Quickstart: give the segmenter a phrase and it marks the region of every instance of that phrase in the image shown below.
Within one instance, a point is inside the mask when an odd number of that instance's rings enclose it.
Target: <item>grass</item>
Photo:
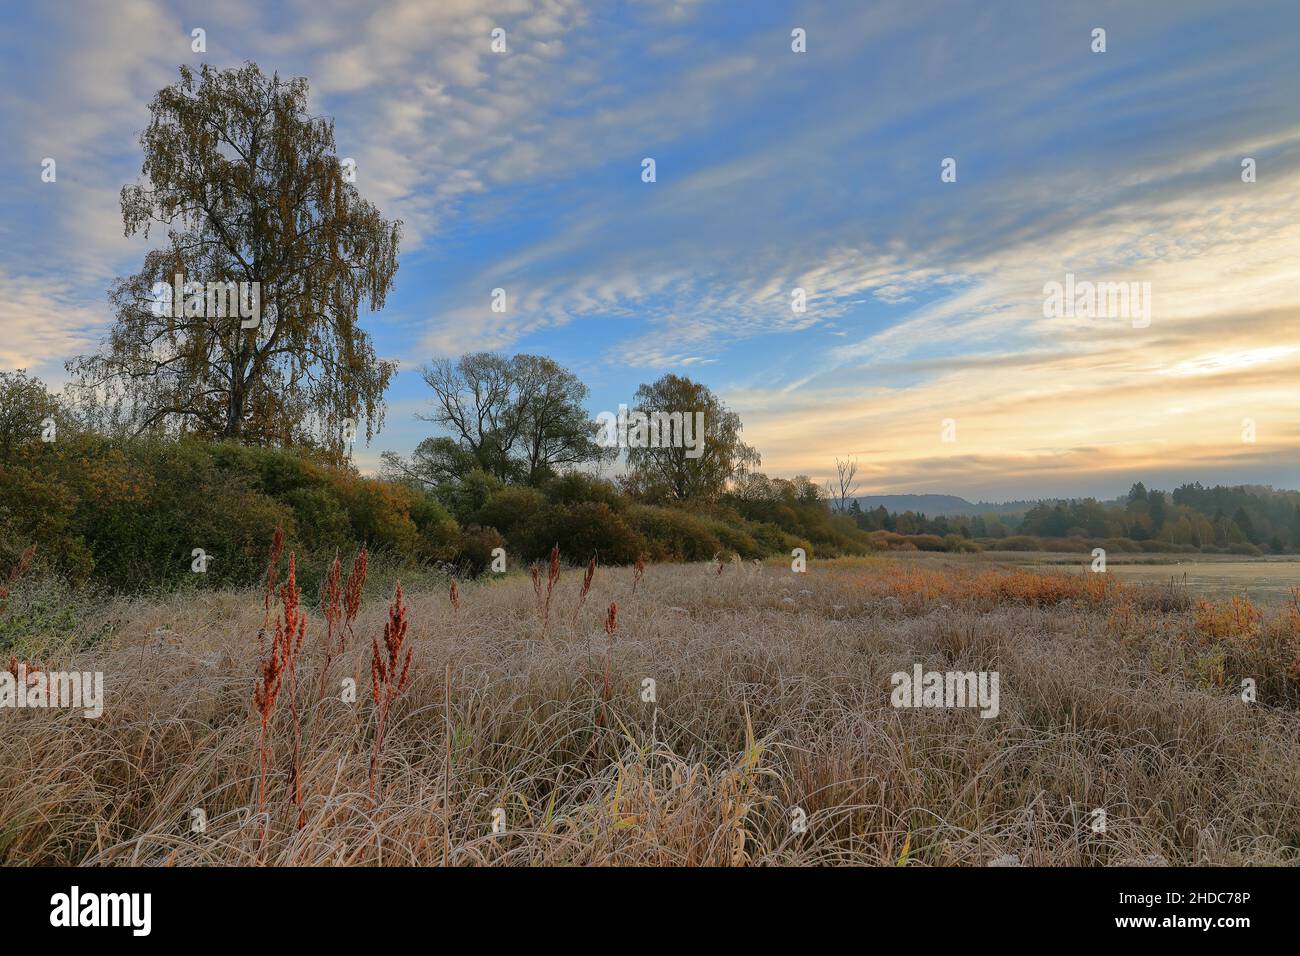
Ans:
[[[257,634],[269,617],[263,590],[196,592],[107,605],[82,626],[98,640],[26,636],[21,651],[43,669],[103,670],[107,700],[98,720],[59,710],[0,711],[0,861],[6,864],[787,865],[1107,865],[1166,861],[1174,865],[1289,864],[1300,858],[1300,602],[1277,610],[1198,599],[1178,589],[1124,586],[1108,576],[1004,569],[951,556],[922,561],[873,558],[815,564],[802,576],[783,565],[702,564],[616,569],[539,571],[458,585],[410,591],[390,606],[391,592],[368,589],[347,642],[308,596],[305,638],[297,656],[300,730],[284,702],[268,714],[265,813],[259,815],[261,715],[252,700],[263,657]],[[890,705],[890,675],[920,662],[926,670],[997,670],[1001,676],[1000,715],[987,721],[972,710],[897,710]],[[1256,702],[1240,699],[1244,679],[1256,682]],[[1089,825],[1105,809],[1104,832]]]

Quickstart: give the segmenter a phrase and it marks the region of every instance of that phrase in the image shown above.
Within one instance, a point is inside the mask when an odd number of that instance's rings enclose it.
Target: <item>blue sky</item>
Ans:
[[[59,384],[65,358],[92,349],[109,322],[105,292],[114,277],[138,270],[146,242],[123,239],[117,191],[139,176],[138,138],[154,91],[174,81],[179,63],[232,66],[246,60],[311,82],[313,111],[334,117],[339,154],[357,159],[359,189],[407,228],[395,288],[384,311],[365,318],[381,354],[400,361],[385,430],[356,457],[365,469],[386,449],[409,451],[431,427],[413,418],[428,398],[416,368],[428,359],[479,349],[547,353],[590,384],[592,414],[630,400],[637,385],[670,371],[704,380],[739,412],[769,474],[826,476],[836,455],[858,457],[865,492],[947,492],[985,499],[1122,492],[1132,480],[1300,484],[1300,66],[1294,53],[1300,6],[1291,2],[721,3],[682,0],[203,3],[135,1],[18,7],[3,13],[0,131],[8,174],[0,185],[0,366],[23,366]],[[1069,272],[1094,281],[1151,282],[1152,324],[1043,317],[1043,286]],[[490,51],[492,28],[506,29],[508,54]],[[58,182],[41,183],[40,161],[56,158]],[[940,161],[957,159],[957,182],[940,182]],[[190,51],[192,28],[206,30],[207,53]],[[807,312],[790,310],[793,288],[807,289]],[[642,158],[655,158],[657,182],[641,182]],[[792,29],[806,30],[807,53],[791,51]],[[507,292],[506,314],[489,309],[496,287]],[[1256,182],[1241,181],[1242,158],[1256,160]],[[1093,28],[1106,30],[1106,52],[1091,51]],[[954,421],[956,442],[941,441],[943,420]]]

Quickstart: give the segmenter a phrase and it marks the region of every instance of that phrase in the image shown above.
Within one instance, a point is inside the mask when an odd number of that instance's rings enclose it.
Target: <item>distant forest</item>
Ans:
[[[1204,487],[1199,483],[1185,484],[1169,492],[1147,488],[1141,482],[1134,484],[1125,498],[1103,503],[1091,498],[1026,502],[1020,515],[1010,511],[928,517],[917,510],[893,511],[882,505],[863,509],[860,499],[854,499],[846,510],[862,530],[876,534],[877,542],[896,547],[909,538],[925,551],[929,542],[915,542],[914,535],[947,539],[943,550],[952,550],[952,536],[987,547],[1016,550],[1083,550],[1084,546],[1107,541],[1116,550],[1161,552],[1172,551],[1251,554],[1300,552],[1300,492],[1253,485]]]

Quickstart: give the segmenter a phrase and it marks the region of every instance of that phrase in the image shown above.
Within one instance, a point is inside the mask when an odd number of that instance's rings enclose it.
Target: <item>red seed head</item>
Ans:
[[[353,567],[346,582],[344,598],[344,605],[345,619],[349,624],[356,619],[358,612],[367,571],[368,559],[368,551],[364,547],[355,559]]]

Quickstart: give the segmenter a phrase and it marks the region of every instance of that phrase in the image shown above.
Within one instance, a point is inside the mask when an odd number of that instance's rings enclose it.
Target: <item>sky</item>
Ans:
[[[1182,482],[1300,484],[1300,3],[1181,0],[1130,2],[711,2],[707,0],[320,0],[126,1],[5,5],[0,29],[0,368],[26,368],[58,387],[67,358],[93,351],[111,324],[106,292],[115,277],[139,271],[148,240],[123,237],[118,191],[139,179],[148,102],[185,64],[230,67],[252,59],[265,71],[308,78],[312,113],[334,118],[339,156],[355,158],[359,191],[405,227],[398,274],[384,310],[362,316],[380,354],[399,363],[383,432],[354,455],[363,471],[432,434],[421,363],[482,349],[547,354],[589,384],[591,414],[632,402],[636,386],[670,372],[702,380],[738,413],[768,475],[828,477],[836,457],[857,459],[861,493],[949,493],[982,500],[1121,494],[1135,480],[1166,489]],[[1046,308],[1051,282],[1066,284],[1125,283],[1150,306],[1090,315]],[[56,159],[57,181],[42,182],[43,158]],[[495,288],[505,289],[507,311],[491,310]],[[191,50],[193,29],[205,30],[206,51]],[[506,53],[491,49],[496,28],[505,31]],[[643,181],[644,159],[654,159],[655,182]]]

